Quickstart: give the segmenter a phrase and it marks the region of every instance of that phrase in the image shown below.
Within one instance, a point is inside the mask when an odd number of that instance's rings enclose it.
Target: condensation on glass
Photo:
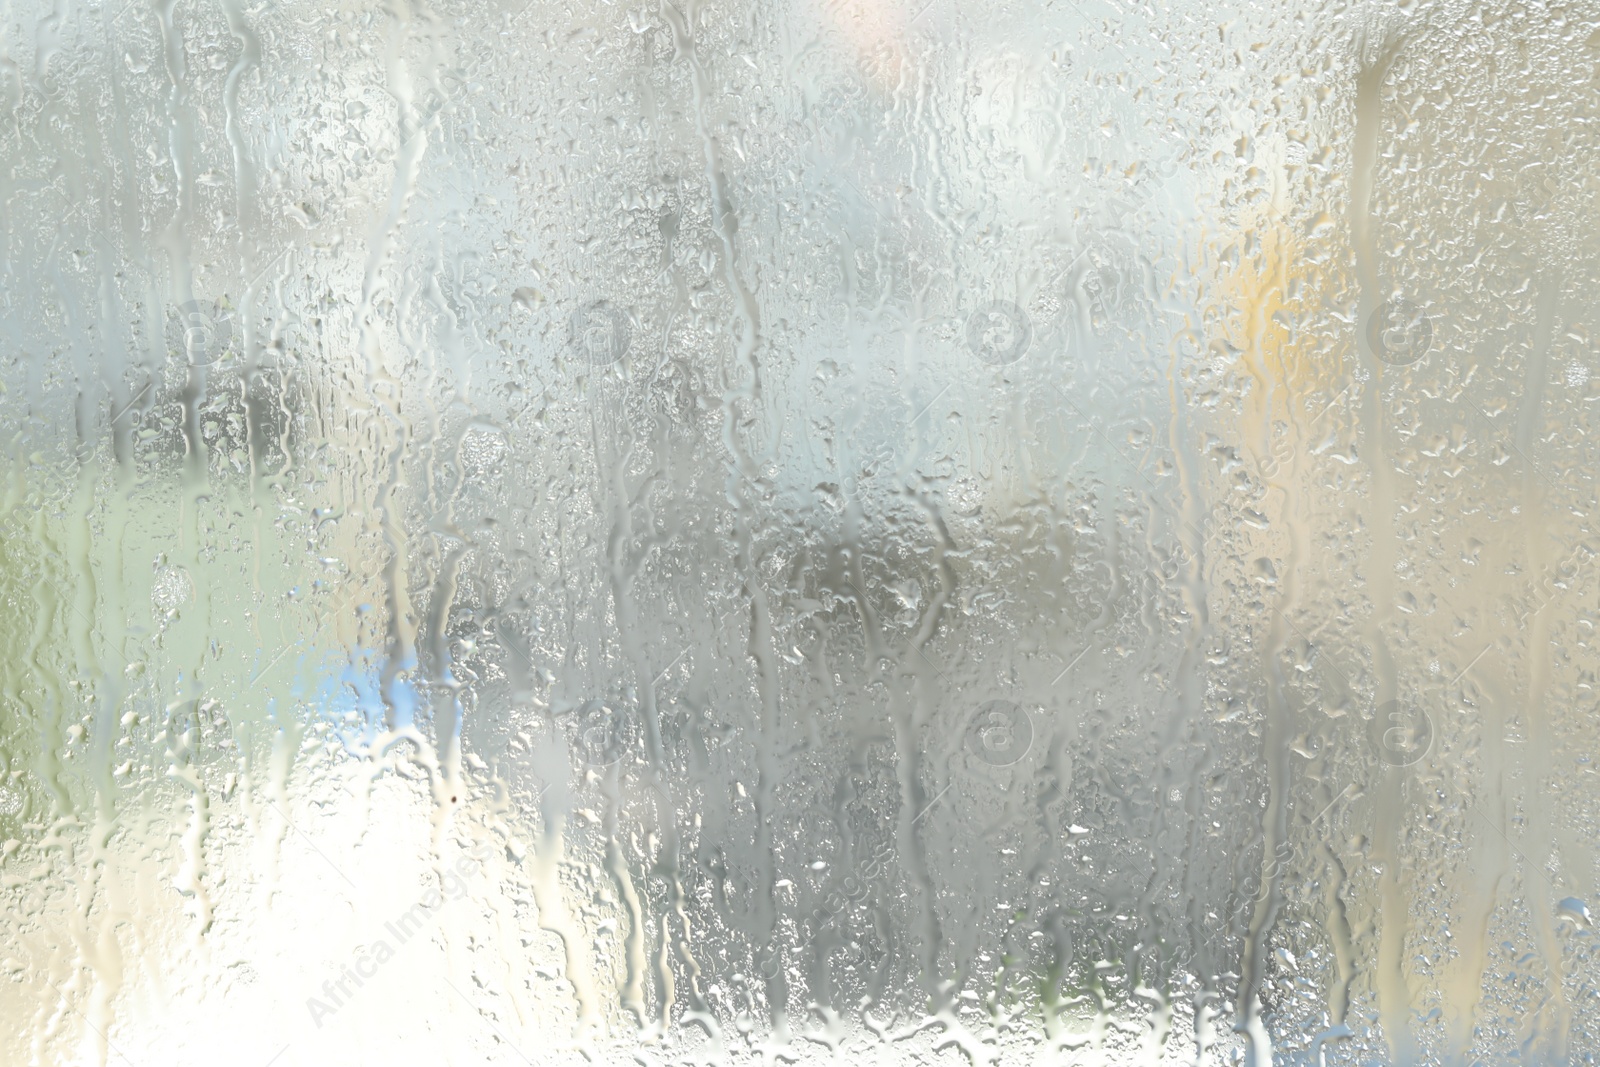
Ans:
[[[6,1064],[1389,1064],[1592,1063],[1599,1052],[1597,677],[1596,331],[1600,331],[1600,8],[1455,2],[1219,6],[885,0],[345,5],[21,0],[0,9],[0,732],[0,1057]]]

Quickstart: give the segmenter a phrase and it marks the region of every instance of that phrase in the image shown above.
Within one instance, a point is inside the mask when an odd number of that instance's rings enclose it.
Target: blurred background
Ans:
[[[851,0],[466,5],[24,1],[0,6],[0,966],[0,1062],[19,1064],[1367,1064],[1594,1063],[1600,972],[1589,908],[1600,905],[1594,400],[1600,252],[1600,7],[1456,2],[1239,5]]]

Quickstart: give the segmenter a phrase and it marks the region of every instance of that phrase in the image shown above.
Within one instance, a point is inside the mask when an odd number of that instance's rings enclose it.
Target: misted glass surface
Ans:
[[[13,0],[0,10],[0,1063],[276,1067],[342,1064],[1585,1064],[1600,1056],[1600,653],[1600,445],[1600,6],[1447,1],[1305,4],[795,0],[345,5],[279,0]]]

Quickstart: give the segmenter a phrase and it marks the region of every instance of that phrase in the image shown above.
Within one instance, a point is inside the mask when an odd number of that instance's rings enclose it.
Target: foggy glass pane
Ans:
[[[306,4],[291,0],[15,2],[0,14],[0,1065],[519,1064],[1584,1064],[1600,1057],[1600,634],[1600,442],[1600,7],[1445,3],[1219,5],[871,0]]]

